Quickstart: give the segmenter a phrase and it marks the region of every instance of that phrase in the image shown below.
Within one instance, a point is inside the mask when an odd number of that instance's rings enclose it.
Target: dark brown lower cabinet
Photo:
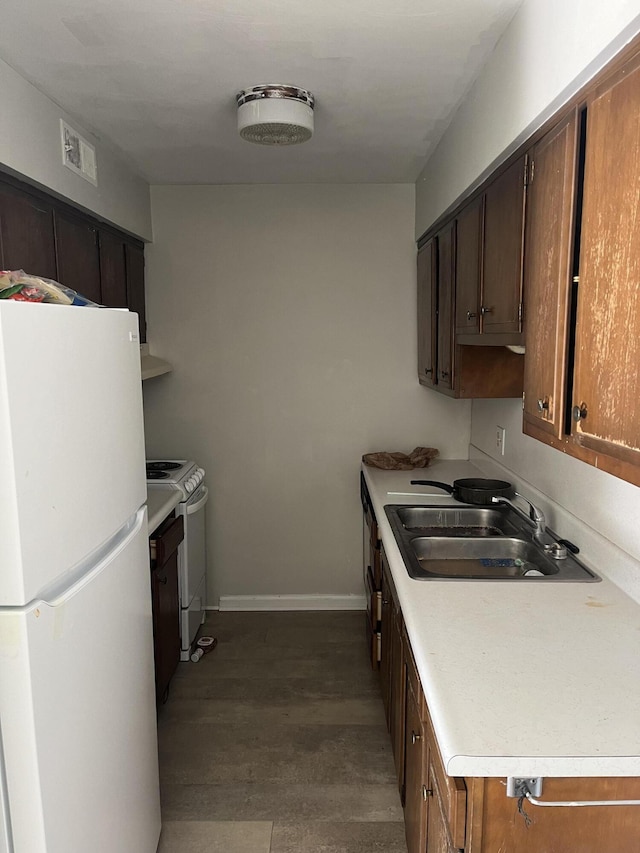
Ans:
[[[382,577],[380,625],[381,640],[380,659],[380,682],[386,721],[388,731],[391,731],[391,685],[390,681],[392,670],[391,649],[392,632],[388,630],[382,630],[382,624],[390,625],[392,603],[388,580],[389,576],[387,572],[383,570]],[[382,562],[384,567],[386,559],[383,551]]]
[[[412,684],[412,680],[408,673],[407,678],[406,705],[405,753],[405,792],[404,807],[405,829],[408,853],[424,853],[427,836],[427,822],[429,807],[429,800],[426,755],[426,732],[420,708],[421,700],[420,695],[416,696]]]
[[[159,701],[166,697],[171,679],[180,660],[179,600],[178,581],[178,546],[184,537],[182,517],[170,517],[163,522],[150,538],[152,559],[151,568],[155,673],[156,679],[156,696]]]
[[[391,624],[389,689],[390,693],[389,701],[390,709],[389,720],[393,754],[396,768],[399,792],[403,803],[405,796],[404,786],[405,774],[405,739],[406,693],[405,689],[406,673],[402,641],[402,633],[403,629],[401,612],[398,606],[393,585],[391,585],[391,612],[390,616]]]
[[[382,616],[382,567],[381,542],[378,536],[378,527],[370,496],[363,474],[361,472],[360,479],[361,500],[363,511],[364,524],[363,533],[363,543],[365,551],[365,563],[364,567],[367,605],[366,622],[366,640],[372,668],[379,670],[382,652],[381,633],[380,627]]]

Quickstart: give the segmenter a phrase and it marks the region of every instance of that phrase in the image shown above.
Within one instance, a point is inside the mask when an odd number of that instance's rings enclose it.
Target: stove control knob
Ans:
[[[191,478],[190,476],[185,483],[185,487],[187,492],[191,493],[192,492],[194,488],[194,484],[192,476]]]

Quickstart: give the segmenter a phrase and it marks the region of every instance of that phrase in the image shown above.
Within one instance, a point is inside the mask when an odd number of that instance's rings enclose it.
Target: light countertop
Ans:
[[[177,490],[172,490],[147,484],[148,531],[150,535],[175,508],[180,501],[181,493]]]
[[[363,466],[377,521],[447,773],[457,776],[640,776],[640,606],[605,576],[600,583],[565,583],[465,580],[414,580],[409,577],[384,510],[386,504],[460,505],[447,494],[432,487],[410,486],[410,479],[432,479],[451,483],[457,478],[484,475],[470,462],[437,460],[427,468],[404,472],[389,472]],[[592,564],[583,552],[579,559],[603,577],[603,567]]]

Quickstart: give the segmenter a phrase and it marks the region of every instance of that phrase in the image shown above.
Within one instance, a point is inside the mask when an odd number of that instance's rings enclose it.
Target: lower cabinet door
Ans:
[[[429,806],[426,849],[426,853],[459,853],[460,849],[453,844],[446,817],[442,794],[439,787],[436,776],[432,769],[431,762],[429,762],[429,787],[427,791],[430,802]]]
[[[156,680],[156,697],[161,700],[167,690],[180,658],[179,610],[177,552],[174,551],[165,564],[155,569],[152,573],[154,642],[154,649]]]
[[[405,799],[404,808],[406,840],[408,853],[425,853],[428,800],[426,781],[425,740],[424,727],[420,717],[418,701],[414,695],[412,689],[408,686],[407,695],[405,746]]]
[[[401,614],[392,606],[392,614],[390,664],[390,726],[392,742],[392,748],[395,762],[399,793],[404,805],[405,789],[405,724],[406,702],[406,669],[403,652],[402,637]]]

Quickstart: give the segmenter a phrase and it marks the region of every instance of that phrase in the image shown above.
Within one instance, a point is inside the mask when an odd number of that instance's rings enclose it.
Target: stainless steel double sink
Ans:
[[[601,579],[577,560],[570,550],[553,546],[557,541],[554,533],[547,529],[545,535],[546,545],[534,540],[531,528],[508,506],[483,507],[469,506],[422,506],[386,505],[385,510],[409,575],[418,580],[438,579],[459,580],[534,580],[538,582],[593,582]]]

